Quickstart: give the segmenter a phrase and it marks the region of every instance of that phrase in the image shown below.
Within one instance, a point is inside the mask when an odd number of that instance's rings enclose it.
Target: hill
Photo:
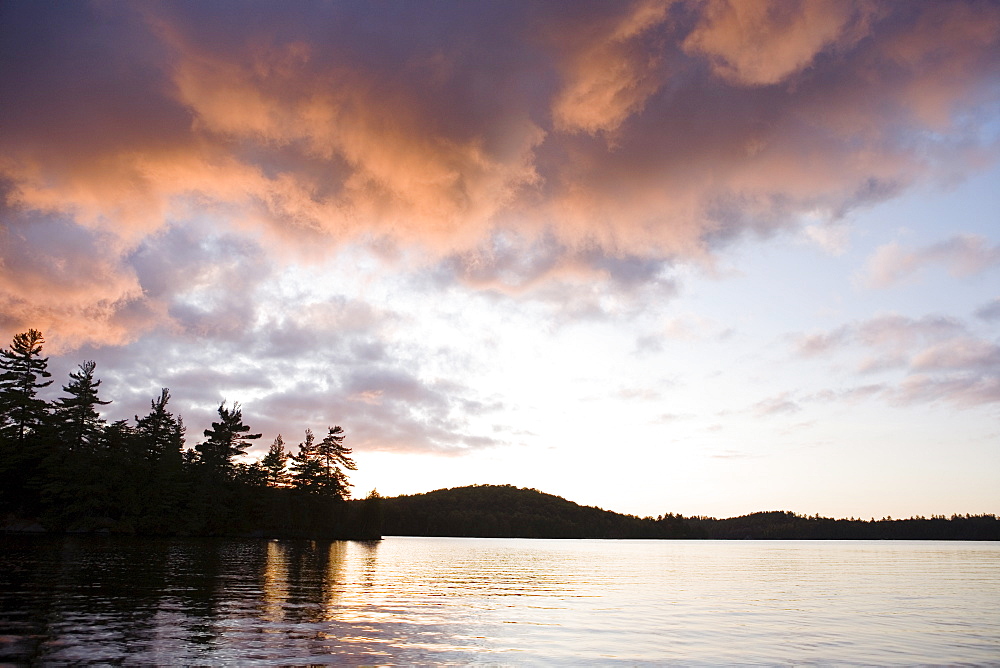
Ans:
[[[880,520],[840,519],[801,515],[785,511],[760,512],[733,518],[686,517],[670,514],[656,518],[641,518],[578,504],[537,490],[504,485],[475,485],[382,499],[383,535],[539,538],[659,538],[872,540],[880,539],[955,540],[1000,540],[1000,521],[995,515],[917,517],[902,519],[884,518]]]
[[[383,499],[383,534],[391,535],[550,538],[659,538],[688,536],[667,523],[617,513],[590,506],[583,506],[560,497],[535,490],[507,485],[477,485],[433,491],[425,493]]]

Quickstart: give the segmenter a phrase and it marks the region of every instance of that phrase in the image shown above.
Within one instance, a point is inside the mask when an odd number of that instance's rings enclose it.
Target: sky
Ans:
[[[165,386],[194,447],[222,401],[241,403],[246,423],[263,435],[249,454],[259,457],[278,433],[294,448],[306,430],[342,425],[358,465],[354,493],[408,494],[471,484],[511,484],[642,517],[670,512],[725,517],[769,509],[852,518],[1000,511],[1000,3],[967,1],[717,0],[613,2],[13,2],[0,3],[0,340],[32,327],[44,333],[55,398],[79,362],[95,360],[108,421],[143,415]]]

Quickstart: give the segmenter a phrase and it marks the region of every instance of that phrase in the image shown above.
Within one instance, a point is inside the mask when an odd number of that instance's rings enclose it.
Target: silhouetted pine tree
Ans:
[[[237,402],[229,410],[223,401],[218,410],[219,421],[213,422],[211,428],[204,431],[206,440],[196,446],[196,457],[190,460],[193,465],[188,467],[193,475],[195,489],[191,497],[192,507],[189,517],[192,532],[212,534],[240,533],[249,529],[257,511],[247,507],[251,502],[246,493],[248,473],[253,473],[244,465],[237,465],[233,458],[244,454],[251,441],[261,438],[261,434],[249,434],[250,428],[243,423],[242,410]]]
[[[41,512],[41,493],[46,481],[52,444],[44,430],[48,419],[48,408],[45,402],[37,398],[37,391],[49,385],[52,381],[40,381],[52,375],[46,370],[48,359],[40,356],[44,339],[38,330],[31,329],[26,332],[15,335],[10,349],[0,349],[0,511],[34,517]]]
[[[79,371],[70,374],[70,383],[62,388],[67,395],[54,401],[51,424],[44,438],[46,454],[44,461],[45,480],[42,489],[46,521],[51,525],[79,529],[88,529],[110,521],[106,517],[114,505],[113,490],[110,484],[110,470],[122,463],[112,460],[103,442],[105,423],[96,410],[96,406],[112,403],[98,399],[99,380],[94,379],[95,362],[89,361],[79,364]]]
[[[10,349],[0,349],[0,434],[10,437],[19,446],[23,445],[26,436],[39,428],[45,421],[48,415],[47,404],[36,397],[38,389],[46,387],[53,381],[40,382],[39,378],[47,378],[51,376],[47,369],[48,359],[40,356],[44,339],[38,330],[30,329],[26,332],[15,334]]]
[[[58,434],[64,446],[71,451],[93,450],[97,447],[105,422],[97,411],[96,406],[111,404],[98,398],[98,391],[101,381],[94,379],[95,361],[86,361],[79,365],[79,371],[70,373],[71,383],[62,387],[68,396],[57,399],[54,403],[53,413]]]
[[[305,440],[298,445],[298,453],[290,455],[292,462],[290,466],[291,470],[292,485],[296,490],[312,494],[318,494],[321,488],[322,467],[317,454],[313,431],[307,428],[305,432]]]
[[[170,398],[169,389],[162,388],[159,398],[151,400],[150,413],[143,417],[135,416],[136,426],[134,430],[139,452],[146,461],[156,462],[168,455],[172,455],[176,453],[179,457],[183,444],[183,426],[180,418],[176,418],[166,408]]]
[[[269,487],[285,487],[288,483],[289,476],[286,467],[289,455],[285,452],[283,438],[279,433],[272,443],[267,454],[260,462],[266,474],[266,482]]]
[[[168,388],[162,388],[159,398],[151,400],[149,413],[141,418],[136,416],[136,426],[132,431],[132,445],[130,449],[128,484],[137,487],[141,492],[142,502],[136,508],[136,513],[131,521],[136,530],[147,532],[168,532],[176,530],[179,526],[189,487],[184,476],[182,454],[184,443],[184,427],[182,419],[166,409],[170,396]]]
[[[228,475],[232,475],[235,469],[233,459],[244,454],[250,445],[249,441],[261,438],[262,434],[249,434],[250,428],[242,422],[242,411],[238,403],[234,403],[232,410],[226,408],[224,401],[218,408],[220,420],[212,423],[211,428],[204,431],[206,441],[196,446],[201,463],[212,469],[224,472]]]
[[[351,457],[352,450],[343,444],[345,437],[343,429],[339,426],[328,428],[328,433],[316,448],[316,456],[321,468],[320,479],[320,494],[341,499],[349,498],[351,485],[344,470],[356,470],[356,465]]]

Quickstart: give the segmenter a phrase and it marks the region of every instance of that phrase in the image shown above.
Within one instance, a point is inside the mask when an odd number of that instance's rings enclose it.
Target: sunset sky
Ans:
[[[79,362],[95,360],[108,420],[142,415],[165,386],[194,446],[222,400],[241,402],[247,424],[264,435],[252,452],[259,456],[279,431],[290,445],[341,424],[358,461],[354,492],[393,495],[478,483],[511,483],[624,513],[728,515],[779,509],[836,517],[1000,512],[1000,2],[693,1],[661,2],[13,2],[0,3],[0,333],[3,345],[30,326],[45,333],[55,396]]]

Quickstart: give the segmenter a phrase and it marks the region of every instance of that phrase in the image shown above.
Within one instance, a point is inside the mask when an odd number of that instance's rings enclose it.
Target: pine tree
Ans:
[[[297,454],[291,455],[292,483],[295,489],[310,493],[319,493],[321,489],[321,481],[322,467],[319,460],[313,432],[308,427],[305,431],[305,441],[298,445],[299,450]]]
[[[39,382],[39,378],[47,378],[51,376],[47,369],[48,359],[40,356],[44,339],[41,333],[33,328],[14,336],[10,349],[0,349],[0,433],[8,437],[19,446],[23,445],[27,435],[37,430],[47,419],[47,406],[45,402],[36,398],[37,390],[48,386],[53,381]]]
[[[288,479],[288,474],[286,469],[286,465],[289,455],[285,452],[283,439],[280,433],[278,434],[271,445],[267,454],[261,461],[261,465],[266,472],[267,485],[271,487],[283,487],[287,485]]]
[[[135,416],[136,426],[132,431],[125,487],[135,488],[143,501],[134,505],[134,513],[128,520],[138,529],[155,532],[173,531],[182,523],[182,509],[188,496],[188,488],[183,471],[182,456],[185,429],[181,418],[172,414],[167,408],[170,397],[168,388],[162,388],[160,396],[151,400],[149,413],[141,418]]]
[[[351,457],[352,450],[343,444],[345,437],[343,429],[339,426],[328,428],[328,434],[316,448],[316,454],[321,466],[321,486],[323,494],[344,499],[349,498],[350,494],[349,489],[352,485],[348,481],[345,470],[356,470],[356,465]]]
[[[234,458],[244,454],[250,445],[249,441],[261,438],[262,434],[249,434],[250,428],[242,422],[242,411],[238,403],[234,403],[233,408],[228,410],[223,401],[218,410],[220,421],[212,423],[212,427],[203,432],[207,440],[196,447],[201,462],[213,469],[232,474],[234,470]]]
[[[135,430],[135,435],[143,454],[144,458],[150,461],[158,461],[166,455],[172,456],[175,452],[179,453],[183,447],[183,426],[180,418],[176,418],[166,408],[170,398],[169,390],[162,387],[160,397],[152,400],[150,413],[141,418],[135,416],[136,425]]]
[[[62,388],[69,396],[58,399],[53,406],[58,431],[64,445],[70,450],[79,451],[85,449],[94,450],[103,432],[105,422],[97,412],[96,406],[110,404],[110,401],[103,401],[98,398],[98,391],[101,381],[94,379],[95,361],[86,361],[79,365],[79,371],[70,373],[71,382]]]

